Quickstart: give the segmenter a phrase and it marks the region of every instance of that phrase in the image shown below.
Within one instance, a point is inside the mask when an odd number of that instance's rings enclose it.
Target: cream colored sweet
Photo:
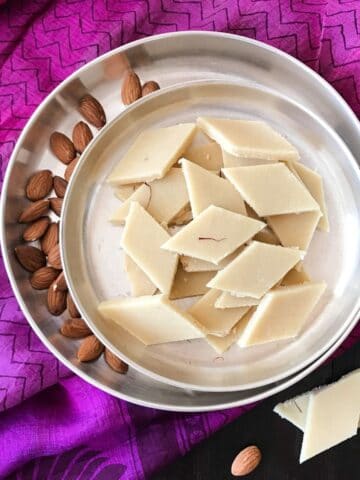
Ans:
[[[261,301],[245,330],[239,342],[240,347],[246,347],[281,340],[293,338],[298,335],[314,308],[318,302],[326,287],[326,283],[309,283],[277,288],[267,293]]]
[[[222,337],[214,335],[207,335],[206,340],[212,348],[214,348],[219,354],[223,354],[225,352],[234,344],[238,341],[251,318],[253,313],[252,307],[245,314],[231,330],[228,334]]]
[[[190,272],[213,271],[213,272],[221,270],[237,257],[241,250],[242,252],[243,246],[222,260],[217,264],[203,260],[192,257],[180,255],[180,261],[185,271]]]
[[[115,224],[122,224],[124,223],[132,201],[136,201],[144,207],[149,212],[152,217],[160,223],[168,224],[178,213],[182,212],[189,202],[189,199],[183,174],[180,168],[172,168],[162,179],[153,181],[142,185],[118,208],[111,218],[111,222]]]
[[[227,292],[222,292],[215,302],[215,307],[219,309],[223,309],[241,307],[245,307],[256,306],[260,303],[260,299],[249,297],[238,297],[231,294]]]
[[[249,309],[249,307],[242,307],[224,310],[220,310],[215,307],[215,303],[221,293],[215,290],[211,290],[198,300],[199,301],[192,305],[188,311],[208,332],[210,334],[218,336],[224,336],[228,334],[235,325],[246,313]]]
[[[274,407],[273,411],[279,415],[282,418],[287,420],[301,430],[304,431],[306,420],[307,413],[311,391],[303,394],[286,401],[278,404]]]
[[[291,269],[284,277],[281,281],[281,285],[284,286],[289,286],[293,285],[300,284],[311,281],[311,279],[304,269],[302,263],[296,264],[296,268]]]
[[[251,158],[247,158],[234,155],[230,154],[224,150],[222,152],[224,168],[228,168],[246,166],[260,165],[264,164],[273,163],[277,162],[279,160],[268,160]]]
[[[219,172],[223,166],[222,151],[219,145],[215,142],[211,142],[206,144],[190,146],[183,155],[188,160],[208,170],[212,171]]]
[[[256,234],[254,237],[254,240],[261,242],[275,245],[279,245],[280,243],[279,239],[271,229],[267,226]]]
[[[129,184],[117,186],[115,190],[114,191],[116,197],[123,201],[127,200],[142,184],[141,183],[138,183],[134,184]]]
[[[114,185],[122,185],[131,183],[146,182],[162,178],[167,172],[178,160],[186,150],[195,134],[196,128],[195,124],[179,124],[174,126],[147,130],[140,134],[110,175],[108,181]]]
[[[289,165],[298,175],[305,186],[321,208],[322,216],[317,227],[329,233],[330,228],[329,223],[325,198],[323,183],[321,176],[314,171],[302,164],[298,162],[291,162]]]
[[[291,399],[284,402],[280,403],[275,406],[273,411],[278,414],[281,418],[285,419],[304,432],[306,424],[306,420],[309,404],[310,396],[318,390],[318,388],[297,396]],[[356,376],[359,374],[359,370],[356,370],[342,377],[337,383],[342,382],[346,378],[353,375]],[[320,388],[325,389],[335,384],[331,384]],[[360,415],[359,417],[358,428],[360,427]],[[341,412],[342,408],[338,411]]]
[[[229,265],[219,272],[208,284],[209,287],[229,292],[236,296],[260,298],[271,288],[284,277],[284,275],[300,261],[303,253],[297,250],[253,241],[249,246],[240,253]]]
[[[223,169],[223,173],[239,192],[244,199],[255,211],[261,217],[267,216],[310,211],[319,210],[319,206],[306,188],[282,162],[271,164]]]
[[[190,205],[186,207],[169,222],[170,225],[175,225],[180,226],[184,225],[188,223],[193,219],[191,210]]]
[[[121,241],[121,245],[125,251],[162,293],[170,293],[178,262],[178,255],[160,248],[170,237],[168,233],[159,225],[147,211],[136,202],[132,202],[127,218]]]
[[[245,158],[250,158],[268,160],[299,160],[299,154],[297,150],[293,145],[277,132],[264,122],[260,121],[246,120],[238,120],[222,118],[198,117],[197,124],[201,130],[214,140],[227,152],[233,155]]]
[[[350,374],[343,377],[337,382],[312,392],[309,399],[304,430],[304,434],[300,458],[300,464],[311,458],[356,435],[358,427],[360,414],[360,368]]]
[[[239,193],[229,181],[185,159],[181,159],[181,164],[185,179],[191,206],[193,217],[197,216],[209,206],[214,205],[238,213],[246,215],[246,211],[244,201]]]
[[[152,295],[156,292],[157,288],[153,283],[148,277],[128,255],[125,255],[124,262],[125,270],[127,274],[131,289],[131,294],[135,297],[147,295]]]
[[[217,264],[226,257],[251,238],[266,225],[264,223],[236,213],[214,206],[210,206],[191,222],[178,232],[165,243],[162,246],[162,248],[182,255],[186,255]]]
[[[173,282],[171,293],[169,298],[173,300],[183,298],[196,296],[200,295],[204,295],[209,289],[206,284],[212,279],[216,272],[186,272],[179,263],[178,269]]]
[[[158,344],[179,341],[204,337],[205,331],[191,316],[180,310],[162,294],[157,295],[138,297],[121,297],[101,302],[98,307],[98,311],[103,318],[116,323],[133,335],[146,345]]]
[[[317,226],[322,216],[321,210],[316,211],[293,214],[276,215],[267,217],[266,220],[284,247],[294,247],[306,251],[308,248],[315,232]]]

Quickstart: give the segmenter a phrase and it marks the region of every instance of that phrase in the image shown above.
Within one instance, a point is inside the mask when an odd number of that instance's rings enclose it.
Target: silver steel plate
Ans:
[[[121,113],[123,108],[119,96],[119,90],[124,56],[140,75],[143,81],[155,79],[164,87],[183,85],[190,81],[216,80],[251,85],[276,91],[311,111],[331,126],[345,142],[355,157],[359,154],[359,122],[341,97],[324,81],[305,66],[280,51],[254,41],[231,35],[195,32],[183,32],[138,41],[104,55],[77,71],[58,87],[39,107],[24,130],[13,153],[6,175],[2,196],[2,245],[5,264],[16,296],[29,322],[42,340],[57,357],[76,373],[98,387],[118,397],[140,404],[166,409],[189,411],[210,410],[248,403],[263,398],[291,385],[311,371],[326,358],[347,335],[356,322],[356,310],[348,320],[348,326],[330,349],[308,367],[296,375],[267,386],[238,392],[219,393],[197,392],[179,388],[159,382],[133,369],[124,377],[120,377],[105,366],[102,360],[92,364],[82,365],[76,359],[77,342],[71,342],[57,334],[61,319],[50,318],[44,306],[44,294],[30,290],[26,275],[18,265],[13,255],[13,249],[19,241],[22,229],[15,220],[25,204],[23,190],[27,177],[38,168],[50,168],[61,175],[63,169],[49,151],[48,140],[50,133],[55,129],[70,133],[74,123],[80,119],[75,107],[80,96],[86,92],[92,93],[102,102],[110,120]],[[345,162],[341,167],[346,176],[354,167]],[[357,280],[349,289],[358,293],[359,285]]]
[[[296,103],[267,89],[224,82],[195,82],[180,86],[169,87],[133,104],[104,128],[82,156],[66,196],[63,212],[61,241],[64,269],[69,287],[80,310],[92,329],[106,345],[137,369],[154,378],[184,388],[211,391],[232,391],[256,388],[279,380],[299,371],[318,357],[332,345],[351,321],[359,297],[356,285],[360,263],[360,180],[357,164],[343,142],[324,122]],[[122,229],[111,224],[108,219],[120,204],[106,180],[110,173],[140,132],[147,129],[194,121],[198,115],[264,120],[287,138],[298,148],[303,162],[319,172],[324,180],[331,233],[316,231],[305,260],[306,269],[314,280],[325,280],[328,288],[300,335],[289,341],[275,342],[245,349],[234,346],[220,357],[204,340],[175,342],[147,347],[116,324],[103,320],[96,310],[100,300],[130,295],[130,288],[123,264],[124,254],[120,246]],[[348,166],[348,172],[343,169],[342,165]]]

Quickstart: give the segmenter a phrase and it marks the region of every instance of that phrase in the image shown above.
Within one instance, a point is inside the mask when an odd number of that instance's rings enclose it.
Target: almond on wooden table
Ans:
[[[40,242],[41,244],[41,248],[45,254],[46,255],[48,255],[50,251],[54,246],[58,244],[59,238],[59,224],[54,222],[49,225],[47,230],[43,237],[42,237]]]
[[[78,161],[79,161],[79,157],[77,158],[75,158],[67,167],[65,171],[64,176],[66,181],[69,182],[69,181],[74,170],[77,165]]]
[[[34,272],[46,265],[46,258],[43,252],[39,249],[35,247],[26,245],[20,245],[15,248],[15,253],[16,257],[19,262],[26,270],[30,272]]]
[[[59,176],[55,176],[53,182],[54,189],[57,196],[57,197],[62,198],[66,195],[65,194],[68,183],[65,179]]]
[[[42,217],[37,220],[28,226],[26,228],[23,233],[23,239],[28,242],[33,241],[35,241],[42,237],[45,233],[50,223],[50,219],[46,216],[47,217]]]
[[[49,197],[50,206],[51,210],[55,213],[60,217],[61,215],[61,211],[63,202],[63,198],[55,197],[51,197],[50,199]]]
[[[34,221],[38,219],[46,214],[49,208],[49,200],[44,199],[33,202],[25,208],[21,214],[18,219],[19,223],[29,223]]]
[[[88,125],[84,121],[80,121],[73,127],[72,137],[73,143],[76,150],[80,153],[82,153],[93,138],[93,135]]]
[[[74,339],[86,337],[93,334],[83,319],[79,318],[70,318],[66,320],[60,329],[60,333],[65,336],[69,338],[74,338]]]
[[[60,248],[59,244],[57,244],[53,247],[52,247],[48,254],[48,261],[50,265],[56,269],[61,270],[62,270],[61,257],[60,252]]]
[[[57,278],[59,274],[58,270],[54,269],[53,267],[49,267],[45,266],[37,270],[31,275],[30,279],[30,283],[33,288],[37,290],[41,290],[49,288],[53,281]]]
[[[100,356],[104,349],[104,347],[100,341],[93,335],[90,335],[82,341],[82,342],[77,353],[77,358],[82,362],[86,362],[96,360]]]
[[[70,293],[69,294],[68,292],[66,301],[67,309],[69,313],[72,318],[80,318],[81,316],[74,302]]]
[[[47,306],[50,313],[55,316],[59,316],[65,311],[66,307],[66,292],[62,291],[58,289],[54,288],[54,282],[48,290],[47,297]]]
[[[142,95],[141,83],[139,78],[137,74],[132,70],[126,71],[124,76],[122,85],[121,94],[122,100],[125,105],[129,105],[139,99]]]
[[[55,156],[64,164],[68,164],[76,157],[76,153],[75,148],[71,140],[67,136],[60,132],[53,132],[50,137],[50,147]]]
[[[160,89],[160,87],[158,83],[154,81],[149,81],[145,83],[144,83],[142,87],[142,96],[145,96],[156,91]]]
[[[26,186],[26,195],[28,199],[33,201],[40,200],[44,198],[49,194],[52,189],[53,185],[53,178],[51,170],[42,170],[35,173],[30,177]]]
[[[104,356],[105,360],[110,367],[115,371],[122,374],[126,374],[129,368],[127,364],[122,360],[105,347],[105,349]]]
[[[85,94],[87,95],[83,96],[79,102],[79,111],[87,121],[93,125],[98,128],[102,128],[106,123],[106,116],[104,110],[99,101],[90,94]]]
[[[233,462],[231,467],[231,471],[232,475],[237,476],[243,476],[247,475],[253,471],[259,464],[261,460],[262,456],[260,450],[255,446],[248,446],[240,452],[235,458]]]
[[[61,271],[60,275],[58,271],[58,275],[55,281],[54,282],[54,288],[66,292],[68,289],[66,282],[64,273],[62,272]]]

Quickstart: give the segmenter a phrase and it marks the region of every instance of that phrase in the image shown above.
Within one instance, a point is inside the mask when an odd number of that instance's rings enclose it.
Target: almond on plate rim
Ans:
[[[59,241],[59,222],[53,222],[51,223],[50,223],[45,233],[41,239],[40,240],[41,248],[45,255],[48,255],[50,251]]]
[[[41,200],[45,198],[49,194],[53,187],[53,175],[50,169],[44,169],[33,173],[28,180],[26,186],[25,190],[26,196],[29,200],[34,201]]]
[[[18,219],[18,223],[29,223],[34,221],[45,215],[48,211],[50,203],[48,199],[42,199],[34,202],[26,206],[20,215]]]
[[[85,94],[79,101],[79,111],[88,122],[94,126],[99,129],[103,127],[106,123],[106,115],[104,110],[101,104],[95,97],[90,94]]]
[[[79,318],[68,318],[63,324],[60,329],[61,334],[66,337],[75,339],[84,338],[92,334],[91,330],[83,319]]]
[[[53,154],[63,163],[67,165],[76,157],[76,151],[72,141],[62,132],[54,131],[50,137],[50,148]]]
[[[129,69],[125,72],[122,84],[121,93],[122,100],[125,105],[129,105],[137,100],[142,97],[142,92],[141,83],[139,78],[133,69]]]
[[[59,271],[49,266],[44,266],[37,270],[30,276],[29,280],[32,287],[37,290],[43,290],[48,289],[57,277],[59,275]]]
[[[74,127],[72,133],[72,137],[73,143],[77,152],[81,154],[93,138],[93,135],[90,128],[87,123],[83,122],[84,121],[79,121]]]
[[[103,352],[104,348],[103,344],[98,340],[96,336],[92,334],[92,335],[88,336],[82,341],[80,345],[77,353],[77,357],[80,362],[87,362],[97,360]]]
[[[25,229],[22,236],[25,242],[30,242],[35,241],[41,238],[46,232],[50,224],[50,219],[47,215],[43,217],[41,217],[28,225]]]
[[[54,283],[52,283],[48,290],[47,295],[47,307],[49,311],[52,315],[57,316],[61,315],[66,309],[66,292],[62,291],[58,289],[54,288]]]

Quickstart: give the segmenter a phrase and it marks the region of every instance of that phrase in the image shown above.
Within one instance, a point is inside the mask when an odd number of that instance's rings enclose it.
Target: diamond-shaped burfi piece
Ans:
[[[303,184],[283,163],[272,163],[274,164],[223,169],[224,174],[236,188],[244,199],[254,210],[261,217],[291,213],[295,213],[318,210],[320,209],[317,203]]]
[[[301,260],[302,252],[294,249],[253,241],[246,249],[241,252],[237,258],[215,276],[208,284],[209,287],[229,292],[236,296],[243,297],[249,296],[256,298],[260,298],[272,287],[297,263]]]
[[[231,212],[222,208],[210,206],[191,222],[172,237],[162,246],[163,249],[215,263],[219,263],[224,258],[229,255],[264,227],[264,223],[236,213]]]
[[[234,186],[226,179],[220,177],[216,174],[209,171],[185,159],[181,159],[181,164],[185,179],[193,215],[194,218],[209,206],[214,205],[238,213],[246,215],[246,211],[244,202],[241,196]]]

